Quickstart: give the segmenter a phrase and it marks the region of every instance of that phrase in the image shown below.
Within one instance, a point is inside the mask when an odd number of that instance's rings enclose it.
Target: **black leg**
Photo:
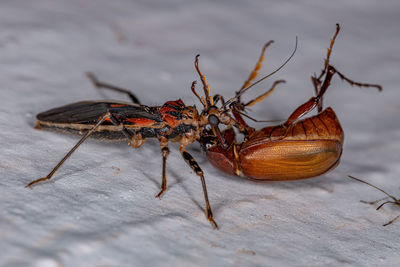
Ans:
[[[140,104],[140,102],[136,96],[128,90],[112,85],[102,82],[99,81],[93,73],[89,72],[85,73],[92,82],[94,86],[98,88],[102,88],[111,90],[126,94],[129,96],[133,103]]]
[[[166,173],[166,161],[170,151],[169,152],[168,143],[168,139],[164,137],[159,138],[161,150],[163,160],[162,161],[162,177],[161,188],[160,192],[156,195],[156,197],[161,198],[162,194],[166,191],[167,186]]]
[[[218,224],[214,221],[212,212],[208,198],[208,195],[205,181],[203,171],[193,157],[185,150],[184,146],[180,146],[180,151],[185,161],[199,177],[200,177],[203,189],[204,197],[206,205],[206,214],[207,218],[216,229],[218,229]]]

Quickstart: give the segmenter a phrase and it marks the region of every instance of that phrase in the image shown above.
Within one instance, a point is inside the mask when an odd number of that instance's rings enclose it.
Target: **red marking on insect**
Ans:
[[[125,107],[128,105],[122,104],[112,104],[109,106],[115,108],[120,107]]]
[[[154,120],[143,118],[126,118],[125,121],[132,123],[136,125],[138,125],[142,127],[147,127],[152,126],[155,122]]]

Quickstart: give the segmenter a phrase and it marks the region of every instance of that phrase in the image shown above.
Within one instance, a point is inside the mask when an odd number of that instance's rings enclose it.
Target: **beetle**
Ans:
[[[236,142],[236,134],[233,128],[228,128],[222,132],[222,140],[226,143],[222,143],[212,131],[203,129],[201,144],[209,161],[213,166],[227,174],[244,177],[260,181],[275,181],[303,179],[318,176],[331,170],[338,165],[341,157],[344,137],[343,131],[339,121],[333,109],[329,107],[323,110],[322,98],[330,84],[332,77],[336,74],[351,85],[362,87],[376,87],[380,92],[383,88],[379,85],[355,82],[346,77],[329,63],[331,51],[336,38],[340,30],[339,24],[337,24],[335,34],[331,40],[324,66],[319,76],[313,76],[312,81],[315,89],[316,95],[296,109],[283,124],[265,127],[257,130],[247,125],[242,116],[248,117],[244,112],[246,107],[250,106],[260,101],[267,96],[274,90],[275,86],[284,81],[276,81],[269,91],[246,104],[240,101],[240,96],[251,87],[250,82],[256,75],[264,58],[265,46],[254,70],[239,92],[237,92],[235,97],[222,104],[221,109],[228,107],[235,118],[246,131],[241,131],[244,135],[243,142]],[[311,111],[318,106],[318,114],[309,118],[299,119]]]
[[[196,81],[192,83],[191,89],[201,101],[204,106],[201,115],[194,106],[186,106],[182,100],[168,101],[161,106],[152,107],[141,104],[135,95],[124,89],[100,81],[91,73],[87,73],[95,87],[108,89],[128,94],[133,103],[114,101],[82,101],[51,109],[37,115],[36,129],[40,129],[71,132],[82,135],[81,139],[75,145],[59,162],[47,176],[30,182],[26,187],[31,187],[43,181],[50,180],[59,168],[88,137],[96,137],[114,140],[127,139],[130,146],[136,148],[142,146],[147,138],[157,138],[160,144],[162,159],[162,170],[161,191],[155,196],[160,198],[167,188],[166,171],[166,161],[170,151],[168,145],[169,141],[179,142],[179,150],[184,160],[201,179],[206,207],[206,215],[211,224],[218,229],[217,224],[213,218],[213,214],[210,205],[203,171],[195,160],[186,150],[187,145],[199,140],[202,129],[218,116],[217,121],[230,127],[243,128],[227,113],[223,113],[213,110],[213,99],[210,95],[209,88],[206,84],[205,76],[201,74],[198,64],[199,54],[195,60],[195,67],[204,84],[205,97],[200,97],[195,90]],[[212,126],[210,127],[219,133],[219,130]]]
[[[380,188],[372,184],[350,175],[348,175],[348,177],[354,180],[361,182],[370,186],[384,193],[386,196],[385,198],[379,199],[375,201],[365,201],[361,200],[360,202],[373,205],[378,203],[389,198],[391,199],[380,204],[376,209],[377,210],[381,209],[384,205],[389,203],[393,204],[397,206],[400,206],[400,198],[397,198],[392,195],[389,194]],[[390,225],[400,217],[400,215],[398,215],[383,225],[384,226]]]

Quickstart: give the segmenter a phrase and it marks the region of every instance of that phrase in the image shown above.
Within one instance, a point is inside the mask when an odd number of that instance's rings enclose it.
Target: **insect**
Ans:
[[[387,196],[379,200],[369,202],[367,201],[363,201],[361,200],[360,202],[373,205],[378,203],[382,201],[387,199],[391,199],[380,204],[376,209],[377,210],[381,209],[384,205],[390,203],[395,205],[400,206],[400,199],[398,199],[395,197],[389,194],[380,188],[367,182],[353,176],[349,175],[348,176],[348,177],[357,181],[361,182],[370,186],[382,192]],[[390,225],[400,217],[400,215],[399,215],[382,225],[385,226]]]
[[[210,130],[203,130],[201,143],[211,164],[222,171],[228,174],[245,177],[259,181],[272,180],[292,180],[308,178],[318,176],[334,168],[338,165],[342,152],[344,134],[339,121],[333,109],[329,107],[323,110],[323,97],[330,84],[332,77],[336,74],[347,83],[361,87],[376,87],[380,92],[383,88],[379,85],[355,82],[346,77],[329,63],[331,52],[336,38],[341,27],[337,23],[335,34],[331,40],[324,66],[319,76],[313,76],[312,81],[315,89],[316,95],[296,109],[283,124],[270,126],[257,130],[247,125],[242,116],[249,117],[245,112],[246,108],[260,101],[271,93],[277,84],[284,81],[276,81],[268,92],[245,104],[240,100],[240,96],[251,87],[250,82],[256,75],[264,58],[265,46],[255,69],[235,97],[222,104],[222,108],[229,108],[237,122],[246,130],[241,131],[244,135],[244,142],[237,142],[235,132],[232,128],[228,128],[221,133],[224,143]],[[318,115],[303,119],[299,119],[317,107]]]
[[[201,131],[204,126],[215,120],[230,127],[234,126],[240,129],[242,127],[228,114],[213,110],[213,100],[209,93],[209,87],[204,87],[206,97],[199,97],[205,107],[200,114],[194,106],[186,106],[180,99],[166,102],[161,106],[151,107],[140,104],[135,95],[124,89],[98,81],[94,75],[89,72],[88,76],[96,87],[108,89],[128,94],[133,103],[114,101],[83,101],[48,110],[37,115],[38,120],[35,128],[59,131],[66,131],[83,135],[73,148],[65,155],[47,176],[30,182],[26,187],[31,187],[43,181],[50,180],[58,169],[89,136],[116,140],[121,139],[127,139],[130,146],[136,149],[144,144],[147,138],[157,138],[160,144],[162,159],[161,190],[156,196],[160,198],[167,188],[166,169],[166,161],[170,151],[168,145],[170,141],[179,143],[179,150],[184,160],[201,179],[206,207],[206,216],[213,226],[218,229],[210,205],[203,171],[193,157],[186,151],[186,147],[200,138]],[[198,55],[195,61],[195,66],[204,84],[206,85],[205,78],[201,73],[198,64]],[[196,82],[193,82],[191,90],[198,96],[195,87]]]

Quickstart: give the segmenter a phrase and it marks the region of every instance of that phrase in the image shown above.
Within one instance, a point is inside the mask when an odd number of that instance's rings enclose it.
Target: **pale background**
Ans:
[[[394,265],[400,263],[399,248],[400,220],[385,228],[381,225],[400,213],[400,208],[388,206],[377,212],[373,206],[362,204],[359,200],[373,200],[383,197],[381,192],[345,177],[350,174],[361,177],[400,197],[400,125],[399,121],[400,1],[247,1],[171,1],[47,0],[25,1],[1,0],[0,8],[0,266],[257,266],[283,266]],[[81,100],[124,99],[124,96],[94,89],[83,73],[90,69],[103,80],[129,88],[147,105],[157,105],[180,98],[188,105],[199,104],[189,89],[191,81],[197,78],[193,66],[194,56],[199,52],[201,68],[207,76],[213,92],[229,97],[240,87],[254,65],[263,44],[272,38],[276,42],[269,48],[262,73],[268,73],[281,64],[291,53],[298,35],[299,45],[296,55],[284,69],[248,94],[247,99],[266,90],[275,79],[287,79],[270,98],[253,108],[251,115],[259,119],[285,119],[294,109],[312,96],[313,92],[310,76],[321,69],[328,45],[337,21],[342,27],[332,54],[332,64],[345,74],[358,81],[383,84],[382,94],[373,89],[352,88],[335,77],[324,102],[334,108],[345,130],[345,144],[341,164],[333,171],[318,178],[301,181],[259,184],[221,174],[207,162],[197,143],[192,145],[190,151],[204,170],[211,204],[221,230],[213,230],[204,215],[204,202],[200,181],[181,158],[176,145],[172,145],[168,165],[168,189],[161,201],[153,196],[160,190],[161,156],[157,142],[151,141],[135,151],[123,143],[86,142],[55,175],[55,183],[46,183],[31,190],[23,187],[30,181],[46,175],[76,141],[76,137],[34,130],[35,114],[50,108]]]

